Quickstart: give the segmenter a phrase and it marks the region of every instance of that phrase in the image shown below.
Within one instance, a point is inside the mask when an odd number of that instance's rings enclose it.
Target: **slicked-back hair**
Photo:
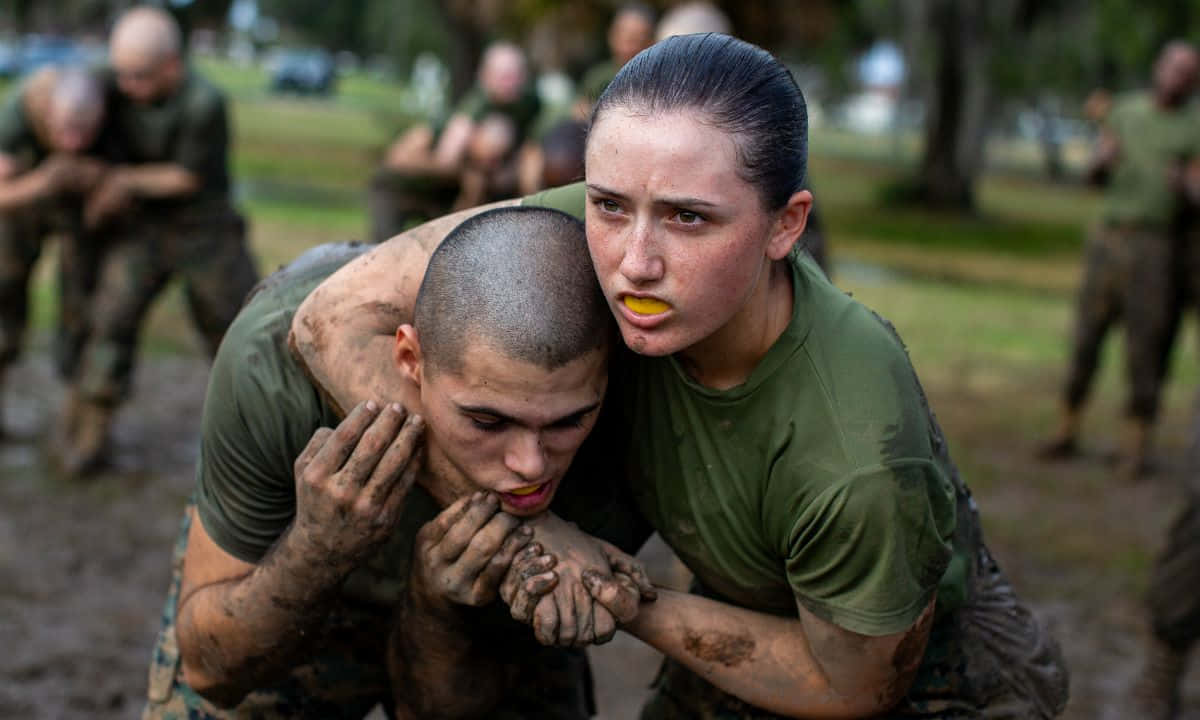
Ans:
[[[739,176],[757,188],[767,210],[774,211],[783,207],[794,192],[804,189],[806,181],[807,141],[807,112],[804,98],[790,71],[764,49],[725,34],[708,33],[671,36],[640,52],[620,70],[598,100],[590,120],[594,128],[606,113],[617,107],[638,114],[655,115],[686,111],[696,111],[704,122],[731,135],[737,150]]]
[[[508,207],[483,212],[463,222],[450,233],[432,255],[416,300],[414,319],[427,371],[460,372],[466,347],[481,344],[510,358],[553,370],[596,349],[606,349],[612,341],[613,322],[590,262],[583,223],[568,214],[546,208]]]

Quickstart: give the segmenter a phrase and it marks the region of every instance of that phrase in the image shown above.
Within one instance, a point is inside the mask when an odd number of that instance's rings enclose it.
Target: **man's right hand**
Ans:
[[[375,401],[368,401],[357,405],[334,430],[323,428],[316,431],[294,465],[296,488],[296,516],[289,534],[339,571],[349,572],[388,537],[400,517],[405,497],[413,485],[421,465],[420,455],[424,424],[422,416],[407,413],[399,404],[391,404],[381,409]]]
[[[431,611],[445,613],[457,605],[479,607],[494,601],[514,559],[523,548],[541,561],[535,566],[547,568],[553,566],[552,558],[541,556],[540,545],[530,543],[533,533],[520,519],[501,511],[499,501],[493,493],[477,492],[455,501],[420,530],[416,538],[410,588],[423,607]],[[553,588],[556,578],[551,574],[533,580],[528,590],[535,598]]]

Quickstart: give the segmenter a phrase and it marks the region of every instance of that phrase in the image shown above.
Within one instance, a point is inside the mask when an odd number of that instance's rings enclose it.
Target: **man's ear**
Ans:
[[[813,199],[811,192],[807,190],[801,190],[792,194],[784,208],[780,211],[775,221],[766,251],[767,256],[773,260],[778,260],[787,256],[803,234],[812,207]]]
[[[421,384],[423,365],[423,358],[418,335],[416,328],[410,324],[402,324],[397,328],[393,352],[393,360],[396,367],[419,388]]]

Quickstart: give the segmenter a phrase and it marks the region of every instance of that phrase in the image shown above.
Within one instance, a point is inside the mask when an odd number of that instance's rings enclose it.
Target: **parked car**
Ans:
[[[318,50],[294,50],[281,52],[273,62],[274,68],[271,75],[270,84],[271,90],[277,92],[294,92],[300,94],[308,94],[325,95],[333,92],[336,82],[336,70],[332,59],[328,53]]]

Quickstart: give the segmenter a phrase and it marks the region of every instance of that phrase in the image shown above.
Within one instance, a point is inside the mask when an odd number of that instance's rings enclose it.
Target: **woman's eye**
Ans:
[[[682,210],[677,213],[676,217],[679,223],[687,225],[696,224],[703,220],[702,216],[694,212]]]
[[[618,212],[620,208],[618,204],[614,201],[605,199],[599,201],[600,208],[606,212]]]

